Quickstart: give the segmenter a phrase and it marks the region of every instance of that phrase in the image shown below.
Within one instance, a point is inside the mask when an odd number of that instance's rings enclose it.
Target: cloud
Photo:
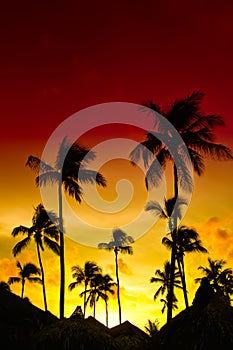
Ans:
[[[133,274],[133,273],[129,266],[124,262],[122,258],[118,259],[118,265],[119,271],[123,274],[130,276],[134,275]],[[106,266],[107,270],[109,270],[111,274],[115,274],[115,265],[111,264],[109,264]]]

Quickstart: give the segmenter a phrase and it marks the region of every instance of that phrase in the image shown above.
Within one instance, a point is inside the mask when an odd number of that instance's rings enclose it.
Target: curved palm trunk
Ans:
[[[177,260],[176,258],[177,262],[179,271],[181,279],[182,286],[184,298],[186,308],[190,307],[189,306],[188,300],[187,293],[186,285],[185,274],[182,263],[182,258],[179,257],[179,254],[177,254]]]
[[[119,322],[121,325],[121,311],[120,294],[120,286],[119,282],[118,265],[118,252],[117,248],[114,249],[115,255],[115,265],[116,271],[117,287],[117,295],[118,301],[119,317]]]
[[[40,251],[39,245],[37,241],[36,245],[37,247],[37,253],[40,267],[41,273],[42,287],[43,291],[44,305],[45,311],[47,311],[47,306],[46,293],[45,284],[44,271],[43,267],[42,262]]]
[[[108,308],[107,295],[105,291],[105,299],[106,313],[106,325],[108,328]]]
[[[173,294],[174,296],[174,280],[175,268],[176,254],[177,234],[177,217],[174,217],[173,227],[174,227],[173,231],[171,233],[173,243],[172,247],[170,269],[170,280],[168,292],[168,301],[167,318],[167,322],[169,322],[172,318]],[[174,196],[177,200],[178,194],[178,181],[177,170],[175,164],[174,165],[173,171],[174,175]]]
[[[21,298],[23,299],[24,292],[25,284],[25,280],[23,277],[22,281],[22,285]]]
[[[59,210],[59,221],[60,241],[60,319],[64,319],[64,315],[65,289],[65,272],[64,253],[64,242],[63,223],[62,203],[62,179],[59,180],[58,188],[58,192]]]
[[[182,285],[183,289],[184,297],[186,308],[190,307],[189,306],[188,298],[187,293],[186,280],[185,276],[184,261],[183,254],[180,259],[179,257],[178,260],[179,260],[178,265],[180,262],[181,268],[181,273]]]

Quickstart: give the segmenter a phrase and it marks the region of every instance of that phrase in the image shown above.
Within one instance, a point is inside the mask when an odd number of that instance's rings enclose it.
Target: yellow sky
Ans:
[[[200,178],[195,178],[195,188],[189,208],[182,223],[196,228],[200,234],[204,245],[209,250],[211,258],[218,259],[227,259],[227,266],[233,267],[233,237],[232,184],[233,166],[232,162],[218,162],[208,161],[205,175]],[[40,194],[34,183],[34,174],[24,166],[28,155],[33,154],[40,156],[43,146],[42,142],[24,142],[17,148],[6,144],[8,151],[8,157],[4,156],[4,148],[1,152],[3,165],[1,176],[1,191],[2,199],[0,209],[0,226],[1,230],[0,241],[1,246],[0,255],[0,280],[7,281],[9,276],[14,276],[17,272],[15,264],[16,259],[12,257],[11,250],[18,240],[9,236],[14,226],[23,225],[30,226],[33,213],[33,207],[40,203]],[[169,258],[169,252],[161,244],[161,239],[165,233],[165,223],[161,221],[156,223],[147,233],[133,244],[134,256],[120,255],[120,277],[123,321],[127,319],[143,329],[148,319],[158,319],[161,326],[165,321],[165,316],[162,316],[160,311],[162,307],[160,301],[153,302],[153,295],[158,286],[148,283],[157,268],[162,268],[165,260]],[[128,217],[131,221],[132,216],[144,207],[146,199],[146,192],[143,186],[143,175],[140,169],[131,168],[123,160],[123,166],[118,174],[113,174],[110,162],[102,169],[105,176],[110,178],[110,185],[108,189],[99,191],[103,196],[105,200],[114,200],[116,193],[115,185],[118,177],[131,179],[135,189],[130,204],[117,216],[112,215],[105,217],[101,214],[93,219],[95,226],[98,222],[104,226],[116,226],[116,222],[123,224]],[[82,305],[82,300],[77,295],[83,290],[81,286],[76,290],[69,292],[67,286],[72,281],[71,274],[71,267],[77,264],[83,266],[85,261],[92,260],[102,266],[104,273],[110,273],[114,279],[114,257],[113,253],[81,245],[66,237],[65,244],[66,272],[66,292],[65,315],[69,316],[77,305]],[[50,311],[57,315],[59,314],[59,258],[47,251],[42,254],[46,277],[48,305]],[[197,287],[193,280],[201,275],[197,270],[198,265],[206,265],[207,256],[199,254],[190,254],[185,257],[186,261],[187,280],[190,303]],[[36,305],[43,308],[43,303],[41,286],[26,284],[25,295]],[[31,261],[38,264],[36,253],[32,242],[29,248],[22,252],[17,258],[23,263]],[[110,298],[109,307],[109,314],[110,325],[118,324],[118,313],[116,297]],[[96,315],[97,319],[105,323],[105,312],[103,300],[97,303]],[[86,205],[76,207],[81,214],[90,218]],[[11,290],[20,295],[20,286],[14,284]],[[183,308],[182,295],[179,291],[179,311]],[[87,315],[92,314],[92,310],[88,309]],[[138,172],[137,176],[132,177],[133,172]],[[74,228],[79,232],[82,226]],[[109,228],[109,238],[112,233]],[[120,169],[118,162],[116,167]]]

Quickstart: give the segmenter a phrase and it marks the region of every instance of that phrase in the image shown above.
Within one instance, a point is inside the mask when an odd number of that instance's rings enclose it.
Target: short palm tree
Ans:
[[[207,267],[199,266],[197,270],[201,270],[207,278],[210,283],[213,287],[216,292],[223,292],[230,300],[230,295],[232,295],[233,293],[233,270],[230,268],[223,269],[223,267],[226,263],[226,261],[222,260],[214,260],[210,258],[208,258],[208,262],[209,266]],[[197,282],[201,282],[202,278],[198,278],[194,280]]]
[[[159,321],[156,319],[154,322],[149,319],[148,320],[148,321],[144,328],[145,328],[146,331],[151,337],[158,333]]]
[[[198,252],[205,253],[209,252],[204,248],[200,239],[199,240],[199,235],[195,229],[189,228],[185,226],[181,226],[177,228],[177,233],[176,250],[177,256],[176,258],[181,278],[186,308],[189,306],[186,285],[185,270],[184,261],[184,257],[185,253]],[[162,244],[171,250],[173,244],[172,240],[165,236],[162,240]]]
[[[26,227],[21,225],[13,229],[12,234],[13,237],[16,237],[21,234],[28,236],[17,243],[13,249],[13,253],[14,257],[18,255],[22,250],[26,248],[33,238],[36,245],[38,259],[40,267],[42,284],[43,291],[44,305],[45,311],[47,311],[47,304],[45,282],[45,278],[41,255],[41,251],[44,251],[44,245],[51,250],[59,256],[60,250],[58,243],[59,239],[59,231],[54,223],[58,223],[58,219],[55,214],[51,212],[47,212],[42,204],[39,204],[35,209],[32,219],[32,227]],[[52,222],[51,217],[53,220]]]
[[[72,276],[75,280],[76,281],[70,283],[68,288],[70,292],[71,291],[80,285],[84,284],[84,291],[80,295],[84,297],[83,313],[85,319],[87,300],[87,296],[88,286],[95,275],[101,272],[101,268],[94,262],[90,261],[86,261],[84,265],[84,268],[78,265],[73,266],[72,268],[72,272],[73,272]]]
[[[87,293],[89,294],[87,298],[86,302],[87,306],[89,302],[91,309],[93,306],[93,316],[95,319],[96,311],[96,304],[100,298],[104,300],[105,302],[105,294],[101,289],[100,287],[102,283],[103,279],[103,278],[102,274],[98,274],[100,273],[97,274],[96,273],[90,281],[90,289],[86,290],[86,292],[85,291],[80,294],[81,298],[85,293]]]
[[[150,282],[153,283],[160,284],[160,286],[157,290],[154,295],[154,300],[156,300],[159,296],[159,295],[163,296],[164,294],[166,295],[165,300],[163,297],[160,301],[164,302],[164,306],[162,310],[162,314],[167,306],[168,299],[168,295],[170,284],[170,280],[171,266],[169,261],[165,261],[164,264],[164,268],[163,270],[157,269],[155,272],[155,277],[151,277]],[[181,284],[179,271],[175,271],[174,285],[177,289],[178,288],[182,289]],[[176,305],[177,299],[174,294],[173,297],[173,305]]]
[[[205,94],[197,91],[182,99],[176,100],[169,109],[165,110],[152,101],[145,102],[146,112],[154,111],[155,125],[157,125],[158,119],[155,112],[162,114],[171,123],[181,136],[187,148],[195,171],[198,176],[202,175],[204,171],[204,159],[208,157],[219,160],[232,160],[233,158],[231,151],[228,147],[215,142],[215,137],[214,132],[217,127],[225,125],[222,117],[214,114],[208,115],[204,115],[201,111],[200,106]],[[131,152],[131,159],[133,163],[138,162],[140,158],[143,158],[145,167],[148,168],[146,176],[146,185],[157,185],[161,178],[161,167],[164,168],[167,162],[173,162],[174,196],[177,200],[179,196],[179,185],[185,190],[190,183],[190,179],[185,176],[184,168],[181,160],[180,164],[175,164],[173,158],[168,149],[168,145],[160,141],[156,136],[155,131],[148,131],[146,139]],[[168,300],[168,307],[167,320],[169,321],[172,317],[172,305],[174,277],[176,253],[176,239],[177,235],[175,224],[175,228],[171,233],[174,244],[171,253],[171,271],[170,290]],[[168,142],[172,142],[172,130],[162,130],[164,125],[159,125],[160,132],[167,134]],[[149,166],[152,154],[155,158]]]
[[[109,251],[114,251],[115,257],[115,265],[117,284],[117,297],[118,301],[119,317],[119,322],[121,325],[121,312],[120,291],[119,275],[118,268],[118,254],[120,253],[132,255],[133,254],[133,250],[132,246],[129,245],[135,242],[134,241],[133,238],[125,233],[125,232],[118,228],[115,228],[112,233],[113,237],[111,241],[108,243],[99,243],[98,248],[103,249],[105,249]]]
[[[0,291],[4,291],[11,292],[11,291],[10,287],[8,283],[3,281],[0,281]]]
[[[104,293],[105,297],[104,297],[106,313],[106,325],[108,328],[108,304],[109,296],[108,294],[114,295],[115,293],[114,289],[113,288],[114,286],[118,286],[117,285],[113,280],[109,274],[104,274],[106,275],[102,275],[102,279],[99,288]]]
[[[22,266],[19,261],[17,261],[16,266],[18,267],[19,271],[19,277],[10,277],[8,281],[9,286],[10,285],[16,283],[20,283],[20,281],[22,285],[21,298],[23,298],[24,294],[25,285],[26,281],[30,282],[31,283],[42,283],[41,279],[39,277],[35,277],[41,274],[41,272],[39,268],[37,266],[32,263],[28,263]]]
[[[44,162],[37,157],[33,156],[29,156],[26,165],[37,172],[38,176],[36,178],[36,184],[42,186],[52,183],[58,183],[58,204],[59,220],[60,242],[60,319],[64,318],[65,288],[65,272],[64,249],[63,215],[62,196],[62,188],[66,192],[78,202],[80,203],[82,199],[82,189],[79,183],[88,183],[92,184],[96,183],[101,186],[106,186],[106,180],[100,173],[86,168],[89,162],[95,158],[95,154],[84,147],[82,147],[76,143],[70,145],[65,136],[60,146],[55,164],[52,166]]]

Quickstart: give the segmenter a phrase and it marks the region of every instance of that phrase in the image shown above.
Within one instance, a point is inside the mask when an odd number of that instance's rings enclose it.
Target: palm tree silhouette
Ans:
[[[106,313],[106,325],[108,328],[108,302],[109,298],[108,294],[110,294],[114,295],[115,293],[114,289],[111,288],[118,285],[114,282],[112,282],[113,280],[109,274],[104,274],[106,275],[102,275],[102,279],[99,288],[104,293],[105,297],[104,297]]]
[[[3,281],[0,281],[0,291],[4,291],[11,292],[11,291],[10,287],[8,283]]]
[[[94,262],[90,261],[86,261],[84,265],[84,268],[78,265],[73,266],[71,270],[73,272],[72,276],[75,280],[76,281],[70,283],[68,288],[70,292],[71,291],[80,285],[84,284],[84,290],[85,291],[80,294],[81,298],[83,295],[84,299],[83,312],[85,319],[87,301],[88,285],[95,275],[101,272],[101,268]]]
[[[184,258],[185,253],[198,252],[205,253],[209,253],[203,246],[201,240],[198,239],[199,235],[195,229],[189,228],[185,226],[180,226],[177,230],[176,252],[177,254],[176,260],[177,260],[179,271],[181,278],[186,308],[189,306],[187,293],[185,273]],[[172,250],[172,246],[173,244],[172,240],[165,236],[162,240],[162,244],[168,248],[168,249]]]
[[[161,110],[163,109],[152,101],[145,102],[145,106],[155,111],[155,125],[157,121],[156,112],[161,113],[174,126],[181,136],[189,152],[190,157],[193,164],[193,168],[197,175],[202,175],[204,171],[204,158],[208,156],[213,159],[222,160],[232,160],[233,157],[230,149],[224,145],[214,142],[215,138],[214,131],[217,127],[225,125],[222,117],[214,114],[208,115],[204,115],[199,108],[205,94],[197,91],[180,100],[176,100],[168,110]],[[167,146],[154,136],[154,133],[149,131],[147,134],[146,139],[131,152],[130,156],[133,163],[138,162],[142,156],[145,166],[148,167],[152,152],[155,158],[150,165],[146,175],[146,186],[152,185],[157,185],[161,178],[161,169],[158,165],[158,162],[163,169],[168,161],[173,161],[174,197],[178,199],[178,191],[179,185],[185,189],[190,179],[183,179],[185,175],[182,164],[175,165]],[[171,271],[170,286],[168,300],[168,305],[167,322],[172,318],[172,309],[176,252],[176,243],[177,235],[176,226],[171,233],[174,244],[172,249],[171,258]],[[160,130],[167,132],[169,134],[168,130]],[[179,180],[177,175],[181,175]]]
[[[58,244],[59,238],[59,231],[54,223],[58,222],[58,218],[53,212],[49,212],[50,217],[42,204],[39,204],[35,209],[32,219],[32,227],[26,227],[21,225],[13,229],[12,234],[13,237],[16,237],[21,234],[28,236],[16,244],[13,249],[13,253],[14,257],[18,255],[22,250],[26,248],[33,238],[36,245],[38,259],[40,267],[42,284],[43,291],[44,305],[45,311],[47,311],[47,304],[45,282],[45,278],[41,255],[41,251],[44,251],[44,245],[58,255],[60,254],[60,249]],[[52,217],[53,221],[49,218]]]
[[[62,188],[72,197],[78,202],[81,203],[82,197],[82,189],[79,182],[92,184],[96,183],[102,186],[106,186],[106,180],[100,173],[86,168],[89,162],[95,158],[95,154],[84,147],[82,147],[76,143],[70,145],[65,136],[60,146],[54,166],[49,165],[42,161],[37,157],[33,156],[29,156],[26,165],[40,174],[36,178],[36,184],[42,186],[46,185],[49,183],[58,183],[58,196],[59,218],[60,244],[60,319],[64,318],[65,287],[65,272],[64,249],[63,217],[62,194]],[[65,161],[64,158],[65,153],[66,154]]]
[[[163,270],[157,269],[155,272],[155,277],[151,277],[150,282],[151,283],[161,284],[159,288],[157,290],[154,295],[154,300],[156,300],[159,296],[159,295],[163,296],[165,293],[166,295],[165,299],[163,298],[159,300],[164,303],[162,310],[162,314],[167,306],[168,308],[168,294],[170,286],[170,282],[171,266],[169,261],[165,261],[164,264],[164,268]],[[180,275],[179,271],[175,271],[174,286],[174,287],[182,289],[180,285],[181,281],[180,280]],[[177,309],[176,302],[177,304],[177,299],[173,291],[173,309]]]
[[[118,255],[120,251],[120,253],[132,255],[133,254],[133,250],[132,246],[128,245],[134,243],[134,241],[132,237],[127,235],[125,232],[118,228],[115,228],[112,233],[113,238],[112,239],[109,243],[99,243],[98,248],[103,249],[105,249],[109,251],[114,251],[115,257],[115,267],[117,283],[117,297],[118,301],[119,317],[119,322],[121,325],[121,312],[120,291],[119,275],[118,268]]]
[[[159,320],[158,322],[157,318],[154,322],[149,319],[148,320],[148,321],[144,328],[145,328],[146,331],[151,337],[158,333]]]
[[[86,294],[87,292],[89,294],[87,298],[86,303],[87,305],[89,302],[91,309],[93,306],[93,316],[95,319],[96,311],[96,304],[100,298],[104,300],[105,300],[105,294],[101,289],[100,287],[102,283],[103,279],[103,278],[102,274],[98,274],[100,273],[97,274],[96,273],[90,281],[90,289],[86,290]],[[81,298],[85,293],[85,291],[80,294]]]
[[[41,273],[40,269],[35,265],[32,263],[28,263],[22,266],[19,261],[17,261],[16,266],[18,267],[19,271],[19,277],[10,277],[8,281],[9,286],[10,285],[12,284],[21,282],[22,284],[21,298],[23,298],[26,280],[32,283],[42,283],[42,281],[39,277],[35,277],[35,275],[40,275]]]
[[[199,266],[198,269],[202,271],[216,292],[222,292],[230,301],[230,295],[232,295],[233,293],[233,271],[231,268],[227,268],[223,270],[223,266],[227,263],[223,260],[214,260],[210,258],[208,258],[208,262],[209,266],[207,267]],[[196,282],[200,282],[203,278],[196,278],[195,280]]]

